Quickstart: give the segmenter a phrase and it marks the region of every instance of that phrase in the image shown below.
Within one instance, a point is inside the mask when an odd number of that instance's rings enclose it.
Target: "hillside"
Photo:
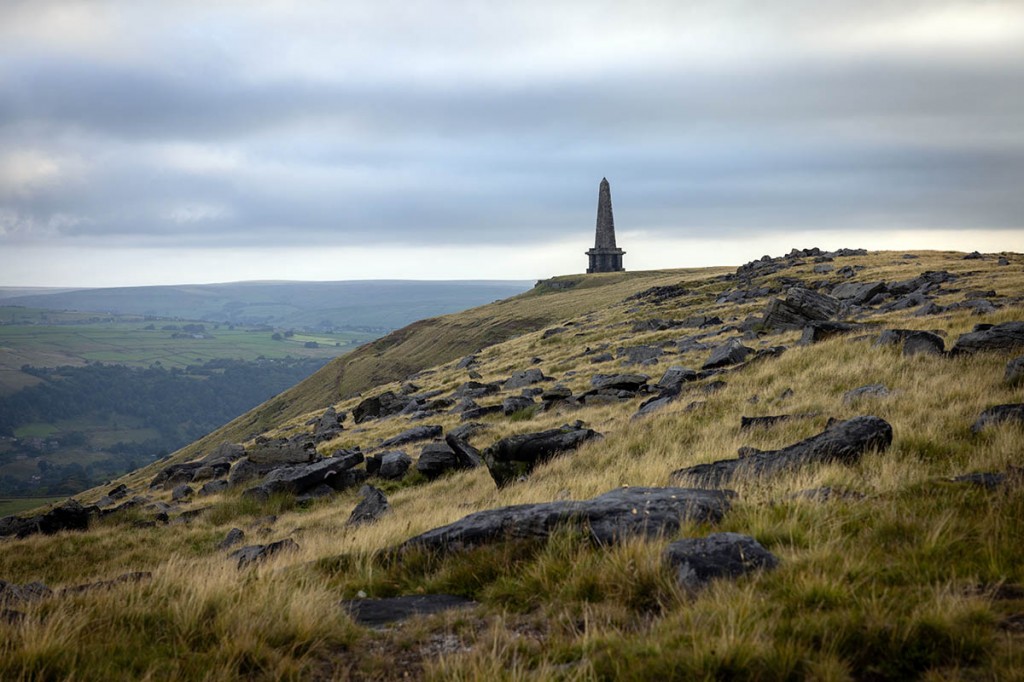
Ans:
[[[803,251],[734,268],[558,278],[509,300],[411,325],[332,363],[309,379],[174,456],[78,498],[87,508],[66,505],[32,522],[6,520],[0,560],[0,679],[552,679],[929,680],[1024,679],[1024,487],[1021,474],[1024,408],[1021,389],[1012,361],[1024,354],[1024,255]],[[387,497],[359,494],[364,479]],[[437,613],[397,619],[401,610]],[[364,523],[347,523],[357,504]],[[89,529],[33,533],[83,524]]]

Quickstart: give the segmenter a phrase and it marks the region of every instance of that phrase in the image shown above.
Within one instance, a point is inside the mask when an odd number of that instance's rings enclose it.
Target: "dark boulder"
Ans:
[[[119,500],[128,495],[130,491],[125,484],[120,484],[107,491],[106,495],[114,500]]]
[[[264,545],[252,545],[241,548],[230,553],[227,558],[239,560],[237,566],[239,570],[243,569],[250,565],[262,562],[274,555],[283,552],[290,552],[299,550],[299,546],[293,539],[288,538]]]
[[[516,372],[508,379],[503,384],[503,389],[508,390],[519,389],[542,381],[549,380],[540,369],[534,368]]]
[[[339,415],[333,406],[327,408],[321,417],[317,420],[313,435],[314,441],[318,443],[330,440],[336,437],[342,432],[343,428],[342,423],[346,413]]]
[[[257,438],[255,443],[248,451],[247,458],[255,464],[273,466],[307,463],[314,461],[317,457],[316,447],[311,437],[305,434],[301,434],[291,438],[277,438],[273,439]]]
[[[379,454],[379,469],[376,473],[382,478],[392,480],[398,480],[405,476],[406,472],[412,464],[412,459],[409,455],[402,451],[392,451]]]
[[[204,466],[204,462],[189,462],[170,465],[159,472],[150,483],[150,488],[162,487],[166,490],[171,489],[178,485],[191,482],[195,472],[199,469]]]
[[[641,403],[637,412],[633,415],[632,419],[637,419],[654,413],[666,407],[677,399],[678,392],[674,393],[666,392],[653,397]]]
[[[540,432],[514,435],[503,438],[486,449],[483,454],[483,459],[498,487],[502,487],[529,473],[539,464],[562,452],[574,450],[587,441],[602,436],[578,422],[574,425],[565,425],[559,428]]]
[[[477,363],[477,355],[470,355],[463,358],[456,364],[456,368],[461,369],[466,369],[473,365]]]
[[[608,389],[621,390],[632,392],[637,392],[645,388],[650,377],[643,374],[616,374],[612,375],[599,374],[592,376],[591,385],[595,390],[604,390]]]
[[[868,450],[883,450],[888,448],[892,441],[892,427],[885,421],[875,416],[864,416],[837,423],[817,435],[776,451],[760,451],[745,457],[698,465],[678,470],[671,475],[674,481],[690,481],[703,486],[716,487],[739,475],[758,477],[772,475],[813,465],[836,462],[846,464],[855,464]]]
[[[566,327],[559,326],[546,329],[543,333],[541,339],[547,339],[559,334],[561,334],[567,331]]]
[[[939,336],[930,332],[924,331],[918,331],[907,335],[904,339],[902,354],[907,357],[919,354],[925,354],[942,355],[945,353],[944,340]]]
[[[218,549],[223,550],[227,549],[243,541],[245,537],[245,532],[238,528],[232,528],[226,535],[218,545]]]
[[[217,479],[206,483],[200,488],[199,493],[200,496],[207,496],[223,492],[227,490],[229,486],[227,481],[223,479]]]
[[[681,389],[683,383],[694,381],[698,378],[697,372],[691,369],[679,366],[670,366],[656,384],[656,388],[667,393],[678,393]]]
[[[231,464],[247,454],[245,448],[242,444],[229,442],[223,442],[216,448],[201,460],[204,464],[215,464],[225,462]]]
[[[353,410],[353,420],[357,425],[369,420],[388,416],[399,413],[407,404],[408,398],[397,395],[390,390],[380,395],[364,399]]]
[[[973,332],[961,335],[953,346],[951,353],[954,354],[993,350],[998,351],[1006,351],[1024,348],[1024,322],[1014,321],[995,325],[979,325]]]
[[[345,525],[355,526],[374,522],[390,510],[389,504],[383,492],[371,485],[364,485],[359,492],[363,498],[355,507]]]
[[[577,501],[570,500],[533,504],[522,504],[477,512],[451,524],[428,531],[405,542],[399,549],[421,548],[440,553],[460,550],[491,543],[519,539],[546,539],[557,527],[568,526],[587,532],[594,542],[608,544],[634,537],[660,537],[677,532],[682,522],[718,523],[729,508],[730,491],[675,488],[622,487],[589,500]]]
[[[839,284],[832,289],[831,296],[839,300],[848,301],[857,305],[864,305],[878,295],[887,293],[888,289],[885,283],[880,281],[870,283],[846,282]]]
[[[941,284],[956,280],[956,276],[944,271],[927,271],[913,279],[907,280],[890,284],[888,287],[890,293],[897,296],[904,296],[913,293],[922,294],[937,291]]]
[[[809,345],[820,342],[833,337],[858,331],[862,329],[861,325],[849,323],[830,321],[823,321],[819,322],[812,322],[804,327],[801,338],[798,343],[801,345]]]
[[[478,450],[469,444],[465,437],[452,431],[445,437],[445,441],[457,458],[459,468],[475,468],[483,465],[483,460]]]
[[[186,500],[194,494],[194,490],[187,484],[182,484],[174,488],[171,495],[171,500],[176,502]]]
[[[374,599],[368,598],[342,601],[341,605],[349,614],[356,623],[369,627],[378,627],[413,617],[434,614],[450,610],[475,607],[477,603],[467,598],[444,594],[424,594]]]
[[[1024,404],[1005,404],[988,408],[984,410],[972,426],[972,431],[976,433],[981,431],[988,426],[1008,422],[1020,424],[1024,424]]]
[[[438,438],[442,436],[443,430],[440,425],[421,425],[406,430],[392,437],[385,440],[381,443],[381,447],[394,447],[417,441]]]
[[[769,329],[782,329],[801,328],[810,322],[829,320],[838,315],[840,308],[839,300],[831,296],[817,293],[801,287],[791,287],[788,291],[785,299],[775,299],[769,304],[764,316],[763,325]]]
[[[504,399],[502,403],[502,411],[505,416],[509,416],[516,413],[533,407],[535,403],[533,399],[523,396],[511,396]]]
[[[229,487],[236,487],[257,479],[265,472],[261,467],[253,463],[246,456],[233,465],[228,478]]]
[[[364,472],[353,472],[352,468],[363,461],[364,457],[361,452],[355,451],[338,455],[310,464],[278,467],[265,476],[258,486],[245,491],[244,495],[259,498],[282,492],[298,495],[305,493],[322,484],[326,484],[335,490],[342,490],[361,482]]]
[[[451,448],[445,443],[431,443],[424,446],[416,463],[416,469],[429,480],[433,480],[452,470],[461,468],[459,459]]]
[[[10,516],[0,519],[0,536],[7,536],[14,535],[21,538],[40,533],[48,535],[67,530],[84,531],[88,529],[89,522],[93,514],[98,514],[98,509],[94,507],[85,507],[76,500],[70,499],[40,515],[28,518]]]
[[[619,349],[618,354],[618,358],[625,358],[625,364],[637,364],[646,363],[661,357],[665,352],[659,347],[647,345],[638,345]]]
[[[688,538],[672,542],[665,551],[667,562],[677,571],[677,581],[686,589],[697,590],[716,578],[734,579],[752,571],[773,569],[779,564],[778,559],[753,538],[749,536],[730,532],[712,534],[702,538]]]
[[[712,349],[712,351],[708,359],[704,364],[702,369],[713,369],[742,363],[753,350],[753,349],[743,345],[739,339],[730,339],[729,341]]]
[[[919,330],[896,328],[898,329],[887,329],[882,331],[875,343],[877,346],[896,345],[900,344],[905,340],[907,336],[918,332]]]
[[[13,583],[0,579],[0,606],[15,606],[30,602],[41,600],[52,596],[53,592],[48,586],[43,583],[37,581],[21,585]]]
[[[498,392],[501,388],[500,383],[483,383],[475,381],[470,381],[462,384],[454,390],[453,395],[462,398],[475,398],[490,395]]]
[[[541,395],[541,400],[546,403],[572,398],[572,391],[568,387],[561,384],[558,384],[544,391]]]
[[[754,417],[741,416],[741,422],[740,426],[741,430],[747,430],[758,427],[770,427],[780,422],[791,419],[793,415],[783,415],[756,416]]]
[[[197,483],[227,476],[231,468],[231,463],[227,461],[219,461],[214,463],[208,463],[195,470],[190,482]]]
[[[498,404],[493,405],[479,406],[469,408],[463,411],[460,417],[462,421],[469,421],[479,419],[489,415],[500,413],[503,412],[502,405]]]
[[[843,400],[844,404],[852,404],[864,398],[879,398],[888,396],[890,393],[889,389],[883,384],[870,384],[847,391],[843,395]]]

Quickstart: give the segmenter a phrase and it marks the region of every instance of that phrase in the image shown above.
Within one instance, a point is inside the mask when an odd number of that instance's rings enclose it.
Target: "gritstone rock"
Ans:
[[[879,398],[888,396],[890,392],[888,388],[882,384],[870,384],[850,390],[844,393],[843,398],[844,404],[851,404],[863,398]]]
[[[918,331],[905,336],[902,354],[907,357],[919,354],[924,354],[943,355],[945,351],[943,339],[937,335],[926,331]]]
[[[575,449],[588,440],[599,438],[600,434],[577,423],[577,425],[565,425],[559,428],[540,432],[514,435],[502,439],[486,449],[483,454],[483,459],[498,487],[502,487],[531,472],[536,465],[546,461],[558,453]]]
[[[431,481],[453,469],[461,468],[459,459],[451,448],[445,443],[430,443],[423,447],[415,468]]]
[[[352,526],[374,522],[390,510],[388,502],[382,491],[370,485],[364,485],[360,492],[363,498],[353,510],[346,524]]]
[[[737,578],[749,572],[763,569],[770,570],[778,566],[778,559],[752,537],[735,533],[713,533],[707,537],[682,539],[670,544],[665,553],[666,559],[677,571],[677,581],[686,589],[697,590],[716,578]]]
[[[515,413],[529,408],[535,405],[535,402],[530,398],[523,396],[511,396],[504,399],[502,403],[502,411],[505,416],[509,416]]]
[[[711,353],[708,360],[703,364],[703,369],[713,369],[742,363],[753,350],[753,349],[743,345],[739,339],[731,339],[725,343],[714,348]]]
[[[978,325],[973,332],[961,335],[950,352],[953,354],[994,350],[1011,350],[1024,347],[1024,322],[1014,321],[995,325]]]
[[[737,475],[764,476],[795,470],[812,465],[835,462],[854,465],[868,450],[885,450],[892,442],[892,428],[886,421],[874,416],[862,416],[839,422],[817,435],[776,451],[757,452],[745,457],[698,465],[678,470],[671,475],[674,481],[692,481],[700,485],[714,487],[727,482]]]
[[[442,594],[430,594],[426,595],[412,595],[375,599],[362,599],[342,601],[341,605],[351,616],[355,622],[368,627],[377,627],[417,616],[433,614],[459,608],[470,608],[478,605],[474,601],[458,596]]]
[[[292,539],[287,538],[282,540],[264,545],[252,545],[241,548],[229,554],[227,558],[237,559],[238,563],[237,567],[240,570],[250,565],[261,562],[278,553],[296,551],[299,549],[299,545]]]
[[[393,480],[401,479],[406,473],[408,469],[412,464],[412,459],[409,455],[402,451],[392,451],[379,454],[380,464],[378,474],[381,478]]]
[[[535,504],[523,504],[477,512],[451,524],[426,532],[407,541],[399,549],[421,548],[443,553],[501,541],[519,539],[545,539],[559,526],[570,526],[587,532],[595,542],[607,544],[633,537],[654,537],[670,535],[679,529],[681,522],[718,523],[730,507],[731,492],[719,490],[702,490],[668,487],[664,488],[627,487],[613,490],[590,500],[578,501],[569,500]]]
[[[509,379],[504,382],[503,387],[506,391],[521,388],[547,380],[540,369],[532,368],[526,370],[515,372]]]
[[[769,305],[766,311],[763,323],[766,328],[775,329],[801,328],[810,322],[829,320],[835,317],[840,309],[840,302],[834,297],[821,294],[799,287],[791,287],[785,299],[774,299]]]
[[[393,447],[416,441],[438,438],[442,436],[442,427],[439,425],[422,425],[414,427],[402,432],[397,435],[382,442],[380,447]]]
[[[976,421],[972,426],[972,431],[976,433],[979,432],[988,426],[1005,422],[1015,422],[1018,424],[1024,424],[1024,404],[1005,404],[988,408],[984,410]]]

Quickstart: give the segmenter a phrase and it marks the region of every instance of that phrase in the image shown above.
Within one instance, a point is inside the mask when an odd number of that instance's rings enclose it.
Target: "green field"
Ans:
[[[180,368],[215,359],[255,360],[259,358],[333,358],[377,337],[373,332],[349,331],[330,333],[298,333],[275,340],[273,331],[206,323],[191,323],[204,325],[203,338],[196,338],[181,329],[190,322],[143,319],[119,316],[109,321],[91,321],[95,316],[76,323],[82,313],[57,313],[33,309],[0,307],[0,381],[0,395],[8,394],[38,382],[35,378],[20,372],[21,366],[50,367],[98,362],[143,367],[157,364],[166,368]],[[315,342],[320,347],[306,348],[307,342]]]
[[[0,518],[11,515],[27,511],[63,500],[63,497],[42,497],[40,498],[0,498]]]

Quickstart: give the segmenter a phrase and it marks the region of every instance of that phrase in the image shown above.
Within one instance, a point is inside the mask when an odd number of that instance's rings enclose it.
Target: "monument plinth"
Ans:
[[[589,266],[586,273],[617,272],[624,271],[622,263],[622,257],[625,252],[616,246],[616,242],[610,192],[610,185],[605,177],[600,184],[597,218],[595,246],[586,252],[589,258]]]

